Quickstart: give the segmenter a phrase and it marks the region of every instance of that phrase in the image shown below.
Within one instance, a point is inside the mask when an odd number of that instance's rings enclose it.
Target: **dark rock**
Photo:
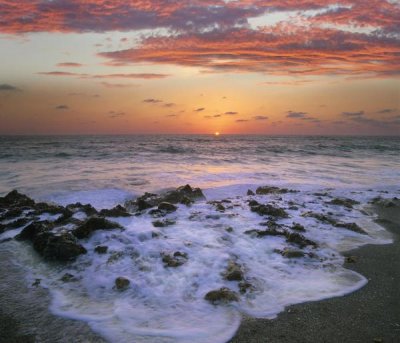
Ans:
[[[242,281],[238,283],[239,290],[241,294],[244,294],[249,291],[253,291],[255,289],[253,285],[247,281]]]
[[[308,246],[312,246],[316,247],[317,245],[317,243],[306,238],[302,235],[298,233],[288,232],[286,232],[286,241],[297,245],[301,248]]]
[[[177,206],[173,205],[172,203],[166,202],[161,202],[158,206],[158,210],[168,212],[173,212],[177,210]]]
[[[265,205],[261,204],[257,204],[259,205],[250,206],[252,212],[255,212],[260,215],[266,215],[278,218],[278,217],[282,218],[286,218],[289,216],[288,215],[284,209],[277,207],[275,207],[269,204]]]
[[[64,233],[60,235],[56,235],[50,232],[44,232],[44,233],[37,235],[33,241],[33,246],[36,251],[45,258],[49,260],[68,261],[75,260],[79,255],[87,253],[86,249],[76,241],[76,238],[72,234],[68,233]]]
[[[271,186],[261,186],[256,189],[256,194],[261,195],[275,194],[279,194],[294,193],[298,191],[293,190],[285,189],[287,188],[282,188]]]
[[[16,240],[20,241],[24,241],[28,240],[33,241],[36,236],[43,233],[48,232],[53,226],[50,222],[46,221],[43,221],[39,222],[34,222],[29,225],[22,230],[15,238]]]
[[[302,225],[298,223],[293,223],[293,227],[292,225],[291,229],[297,231],[304,232],[306,231],[303,225]]]
[[[239,300],[237,293],[225,287],[222,287],[222,288],[208,292],[205,296],[205,299],[213,304],[236,302]]]
[[[130,281],[126,278],[123,277],[119,277],[115,279],[115,288],[120,291],[124,291],[125,290],[129,287],[130,283]]]
[[[106,254],[108,250],[108,247],[106,246],[96,246],[94,250],[96,253],[101,254]]]
[[[229,233],[230,233],[234,231],[232,227],[228,227],[224,230]]]
[[[81,239],[89,237],[92,233],[93,232],[97,230],[109,230],[119,228],[123,228],[118,223],[112,222],[100,217],[92,217],[87,220],[80,226],[72,231],[72,232],[77,238]]]
[[[187,196],[183,196],[180,202],[180,203],[184,205],[189,206],[193,203],[194,203],[194,201],[188,197]]]
[[[21,218],[14,221],[10,222],[6,224],[0,224],[0,234],[6,231],[21,227],[27,224],[32,220],[28,218]]]
[[[229,261],[226,271],[223,274],[223,276],[226,280],[231,281],[239,281],[243,280],[243,273],[242,268],[240,265],[233,261]]]
[[[73,275],[69,273],[65,273],[61,278],[60,280],[66,283],[70,282],[74,282],[77,281],[77,278]]]
[[[161,254],[163,263],[165,267],[178,267],[182,265],[187,262],[188,258],[188,255],[185,253],[178,251],[171,255],[169,254]]]
[[[16,190],[14,190],[10,192],[4,197],[0,197],[0,206],[1,208],[20,207],[30,207],[34,206],[35,202],[30,198],[27,196],[20,193]]]
[[[358,260],[359,259],[355,256],[348,256],[346,257],[345,258],[345,263],[356,263]]]
[[[335,198],[328,203],[331,204],[339,206],[343,206],[347,208],[352,208],[354,204],[355,205],[360,203],[359,202],[351,199],[345,198]]]
[[[274,228],[270,228],[272,229],[260,230],[254,229],[246,231],[243,233],[250,235],[260,238],[267,236],[282,236],[286,237],[288,234],[289,233],[285,230],[279,230]]]
[[[248,189],[247,194],[247,196],[254,196],[255,194],[252,190]]]
[[[154,227],[165,227],[170,226],[176,224],[176,221],[169,219],[163,219],[165,220],[161,220],[153,221],[152,223]]]
[[[337,223],[338,222],[334,219],[330,217],[323,214],[312,212],[307,212],[302,214],[303,217],[311,217],[316,219],[322,222],[327,224],[336,225]]]
[[[335,227],[342,228],[355,232],[361,234],[367,235],[367,232],[365,231],[355,223],[337,223],[336,222]]]
[[[90,204],[86,204],[84,205],[79,202],[78,202],[74,204],[70,204],[66,206],[67,209],[75,213],[76,212],[80,212],[80,211],[84,212],[87,216],[92,216],[97,214],[98,213],[96,209],[91,205]]]
[[[118,205],[111,209],[103,209],[98,213],[102,216],[115,217],[127,217],[131,216],[123,206],[119,205]]]
[[[42,280],[38,278],[36,279],[35,280],[32,284],[32,286],[37,287],[40,285],[41,281]]]
[[[283,257],[290,258],[301,258],[305,256],[305,253],[299,250],[284,249],[281,253]]]
[[[23,209],[22,209],[18,207],[16,208],[12,208],[5,212],[0,218],[1,222],[3,220],[7,220],[15,218],[21,216],[23,213]]]

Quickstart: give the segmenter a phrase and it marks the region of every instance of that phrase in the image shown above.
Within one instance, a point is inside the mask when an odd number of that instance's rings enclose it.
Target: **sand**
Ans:
[[[274,342],[284,343],[289,342],[315,342],[319,343],[338,342],[344,343],[367,342],[375,342],[396,343],[400,342],[400,204],[398,200],[396,207],[375,206],[374,209],[379,217],[379,223],[389,230],[394,236],[394,243],[389,245],[368,245],[346,253],[344,255],[357,257],[357,263],[347,263],[346,268],[353,269],[368,278],[368,284],[360,290],[343,297],[333,298],[318,302],[305,303],[289,307],[274,320],[256,319],[244,319],[231,343]]]

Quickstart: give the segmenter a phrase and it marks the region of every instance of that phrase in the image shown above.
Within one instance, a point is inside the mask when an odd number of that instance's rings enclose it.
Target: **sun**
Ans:
[[[220,135],[220,131],[219,133],[218,131],[214,133],[215,136],[219,136]]]

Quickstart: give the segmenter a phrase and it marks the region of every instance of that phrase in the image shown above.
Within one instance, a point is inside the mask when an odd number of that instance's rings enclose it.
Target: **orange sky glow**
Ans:
[[[0,134],[140,134],[144,133],[273,134],[369,134],[399,135],[400,129],[400,2],[391,0],[279,0],[215,0],[169,1],[147,0],[134,1],[78,0],[0,0]]]

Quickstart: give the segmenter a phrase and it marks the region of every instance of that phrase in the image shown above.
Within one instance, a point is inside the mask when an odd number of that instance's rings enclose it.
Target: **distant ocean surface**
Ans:
[[[323,187],[389,187],[398,186],[400,177],[400,137],[349,137],[237,136],[233,135],[216,137],[209,135],[138,135],[134,136],[64,136],[0,137],[0,193],[5,193],[12,189],[18,189],[35,197],[47,197],[65,192],[105,190],[118,190],[130,193],[140,193],[144,191],[153,191],[189,183],[202,188],[210,188],[230,185],[267,183],[280,185],[293,184]]]
[[[0,197],[14,188],[38,201],[52,202],[64,206],[73,203],[91,204],[98,210],[133,201],[145,192],[158,193],[187,184],[202,189],[206,199],[199,200],[189,206],[179,204],[170,214],[147,210],[133,212],[127,217],[108,218],[120,224],[119,229],[97,231],[78,241],[86,250],[76,261],[65,264],[46,263],[33,249],[31,244],[10,239],[24,229],[16,225],[0,234],[0,270],[4,273],[11,260],[25,274],[27,287],[33,288],[37,279],[51,296],[50,311],[57,315],[86,322],[92,329],[110,342],[177,343],[225,343],[235,334],[243,316],[273,318],[288,305],[345,295],[364,286],[368,281],[364,276],[346,268],[341,252],[367,244],[390,244],[391,235],[374,222],[374,214],[367,204],[375,197],[400,197],[400,137],[324,137],[205,135],[138,135],[133,136],[98,136],[0,137]],[[229,288],[238,298],[230,304],[211,305],[206,295],[223,287]],[[55,233],[71,232],[88,218],[83,211],[73,213],[74,222],[54,226]],[[1,280],[7,280],[7,290],[17,291],[21,276],[0,273]],[[131,282],[123,293],[115,289],[115,279],[122,276]],[[43,342],[52,342],[52,333],[58,332],[59,327],[48,325]],[[41,213],[39,220],[57,221],[59,214]],[[271,192],[257,192],[257,188],[264,185],[289,188],[285,190],[273,188]],[[226,276],[230,268],[239,268],[241,275],[231,279]],[[0,224],[7,228],[9,210],[3,210]],[[95,251],[97,246],[106,246],[108,250],[104,255]],[[31,297],[32,308],[41,303],[41,298]],[[169,266],[168,259],[179,259],[179,265]],[[65,326],[65,338],[75,329]],[[13,306],[13,315],[18,316],[18,306]],[[30,319],[34,324],[39,315],[32,315]],[[277,214],[263,213],[260,209],[266,211],[274,210]],[[23,214],[33,219],[28,209]]]

